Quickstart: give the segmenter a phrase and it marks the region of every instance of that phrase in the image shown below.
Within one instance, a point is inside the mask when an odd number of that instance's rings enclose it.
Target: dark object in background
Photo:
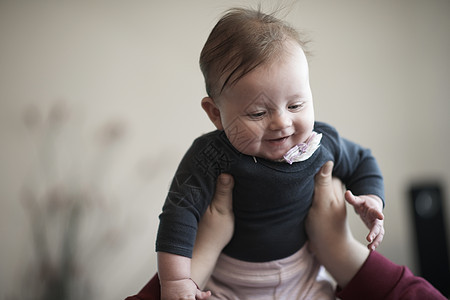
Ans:
[[[448,253],[446,230],[444,219],[443,198],[441,186],[437,184],[425,184],[421,185],[413,185],[410,189],[411,206],[416,233],[415,238],[421,276],[427,280],[432,284],[445,296],[450,296],[450,269]]]

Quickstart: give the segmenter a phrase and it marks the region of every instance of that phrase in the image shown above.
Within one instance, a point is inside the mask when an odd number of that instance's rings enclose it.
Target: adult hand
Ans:
[[[315,180],[315,186],[313,203],[308,215],[306,222],[306,228],[309,239],[310,249],[316,256],[320,263],[324,265],[340,286],[344,287],[358,271],[369,255],[369,250],[359,242],[355,240],[351,232],[346,219],[346,211],[343,184],[338,180],[332,178],[333,162],[327,162],[316,175]]]
[[[204,288],[213,270],[217,260],[222,250],[231,239],[234,229],[234,216],[232,208],[232,193],[234,185],[233,177],[228,174],[221,174],[218,178],[216,185],[216,189],[214,197],[211,203],[202,217],[200,221],[193,253],[191,264],[191,276],[200,288]]]

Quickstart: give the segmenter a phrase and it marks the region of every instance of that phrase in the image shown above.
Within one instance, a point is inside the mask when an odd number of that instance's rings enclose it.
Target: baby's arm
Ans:
[[[158,271],[161,287],[161,300],[175,300],[184,299],[189,300],[202,299],[206,299],[212,294],[209,292],[202,292],[190,277],[191,260],[190,258],[172,254],[163,252],[158,252]]]
[[[382,212],[383,204],[382,200],[378,196],[372,195],[366,195],[354,196],[351,191],[348,190],[345,194],[345,198],[354,208],[357,214],[359,214],[362,220],[370,230],[369,234],[366,238],[369,243],[368,248],[371,250],[375,250],[379,246],[383,239],[385,231],[384,228],[384,216]]]

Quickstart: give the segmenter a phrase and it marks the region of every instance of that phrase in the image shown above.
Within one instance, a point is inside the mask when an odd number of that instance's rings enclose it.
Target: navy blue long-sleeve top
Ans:
[[[240,260],[255,262],[264,262],[284,258],[298,251],[306,243],[305,219],[312,202],[314,186],[314,176],[326,161],[334,161],[333,175],[339,177],[355,195],[375,194],[384,201],[384,188],[382,176],[376,161],[369,150],[341,137],[334,128],[324,123],[316,122],[313,130],[323,135],[320,146],[308,160],[291,164],[256,158],[240,153],[231,144],[223,131],[213,131],[196,139],[181,161],[172,182],[161,214],[156,244],[156,251],[166,252],[191,258],[199,220],[212,200],[218,175],[222,173],[229,173],[234,177],[233,202],[233,209],[235,216],[235,229],[233,237],[223,251],[227,255]]]

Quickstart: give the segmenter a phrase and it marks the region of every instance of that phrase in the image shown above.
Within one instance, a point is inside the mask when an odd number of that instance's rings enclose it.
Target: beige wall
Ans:
[[[34,254],[28,216],[21,201],[23,186],[28,187],[41,205],[45,204],[48,189],[61,196],[68,191],[85,193],[80,258],[82,262],[77,273],[92,276],[97,299],[118,299],[138,290],[155,270],[154,242],[159,213],[173,173],[181,157],[193,138],[213,128],[198,105],[204,93],[203,81],[198,66],[198,58],[201,47],[220,13],[240,1],[196,1],[0,1],[0,14],[0,298],[13,293]],[[386,186],[386,235],[380,251],[396,262],[415,268],[407,192],[410,183],[437,179],[443,184],[447,211],[449,217],[450,154],[450,34],[450,2],[445,0],[319,1],[305,0],[293,8],[287,19],[294,25],[305,30],[312,39],[311,80],[315,101],[317,119],[331,123],[345,136],[373,149],[385,176]],[[44,129],[45,115],[57,101],[65,103],[67,111],[63,114],[59,133]],[[98,139],[99,128],[110,122],[124,127],[124,137],[116,147]],[[24,109],[33,104],[43,115],[30,132],[22,122]],[[49,214],[48,232],[59,235],[68,219]],[[61,212],[68,207],[64,197],[52,197],[51,211]],[[359,220],[352,216],[351,224],[360,239],[368,232]],[[51,251],[58,253],[58,241],[50,240]]]

